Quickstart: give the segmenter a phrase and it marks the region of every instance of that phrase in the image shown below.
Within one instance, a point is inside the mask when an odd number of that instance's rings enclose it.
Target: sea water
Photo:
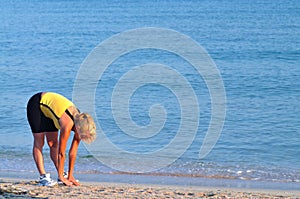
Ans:
[[[0,8],[0,69],[1,73],[0,124],[0,171],[36,172],[31,153],[33,140],[26,118],[26,105],[29,98],[37,92],[44,91],[58,92],[72,100],[73,87],[81,64],[91,51],[100,43],[114,35],[131,29],[151,27],[171,29],[186,35],[203,47],[214,61],[221,75],[226,93],[226,116],[221,134],[211,152],[201,160],[198,154],[211,120],[211,103],[210,94],[204,80],[188,62],[174,53],[155,49],[141,49],[119,57],[107,68],[97,86],[94,102],[97,122],[101,123],[101,129],[112,143],[123,150],[134,153],[145,154],[163,149],[175,137],[180,124],[181,108],[173,92],[158,84],[143,85],[133,93],[130,99],[129,111],[132,121],[137,125],[146,126],[152,122],[148,112],[152,105],[160,103],[168,113],[163,128],[157,134],[145,139],[138,139],[123,132],[117,124],[113,115],[111,99],[114,88],[123,75],[137,66],[149,63],[160,63],[173,68],[190,82],[199,103],[199,126],[191,144],[183,154],[167,166],[147,173],[147,175],[164,176],[178,176],[195,178],[232,179],[293,183],[300,188],[300,122],[299,118],[300,80],[300,55],[299,42],[300,28],[299,1],[293,0],[287,1],[255,0],[250,2],[242,0],[226,1],[213,0],[209,1],[75,1],[68,0],[44,1],[37,0],[19,1],[2,1]],[[81,143],[75,169],[77,173],[98,174],[123,173],[98,160]],[[97,155],[119,164],[119,159],[106,152],[99,151]],[[55,171],[48,156],[49,150],[45,147],[45,164],[47,171]]]

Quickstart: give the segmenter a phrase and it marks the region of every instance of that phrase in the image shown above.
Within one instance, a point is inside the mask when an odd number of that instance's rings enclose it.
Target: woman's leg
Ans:
[[[33,149],[33,156],[38,170],[40,175],[46,174],[44,166],[43,151],[44,142],[45,134],[43,133],[33,133],[34,140]]]
[[[46,136],[48,145],[50,149],[50,155],[51,159],[53,162],[57,170],[58,170],[58,131],[54,131],[56,132],[46,132]]]

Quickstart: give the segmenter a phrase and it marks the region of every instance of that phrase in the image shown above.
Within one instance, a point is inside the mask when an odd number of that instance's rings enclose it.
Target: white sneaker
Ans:
[[[37,185],[42,186],[53,186],[57,184],[57,182],[52,180],[49,173],[42,175],[39,177],[39,184]]]

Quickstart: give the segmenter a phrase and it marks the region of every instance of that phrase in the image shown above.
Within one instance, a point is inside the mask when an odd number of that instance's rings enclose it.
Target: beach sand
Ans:
[[[52,187],[45,187],[37,186],[37,182],[24,179],[11,179],[5,178],[0,180],[0,199],[3,198],[208,198],[212,199],[243,198],[252,198],[250,199],[259,198],[300,198],[300,192],[296,191],[266,190],[242,189],[221,188],[213,187],[202,187],[176,186],[158,185],[136,184],[112,183],[88,182],[82,182],[81,186],[75,187],[76,186],[70,187],[59,185]]]

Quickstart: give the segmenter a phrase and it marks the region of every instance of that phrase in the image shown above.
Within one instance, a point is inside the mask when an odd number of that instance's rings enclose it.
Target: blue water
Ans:
[[[204,47],[216,64],[221,74],[226,92],[226,119],[220,138],[211,152],[203,159],[198,159],[198,153],[210,121],[210,96],[203,80],[188,63],[172,53],[148,49],[134,52],[119,58],[105,72],[95,93],[96,99],[95,103],[97,118],[106,134],[118,147],[128,151],[144,153],[152,152],[166,145],[176,134],[180,120],[180,108],[175,95],[169,90],[157,85],[150,84],[139,88],[130,100],[130,113],[133,121],[140,125],[147,125],[150,121],[148,110],[152,104],[161,103],[168,112],[167,122],[161,132],[148,139],[135,139],[123,133],[115,123],[111,110],[111,95],[113,87],[122,75],[137,65],[148,63],[161,63],[174,68],[190,82],[198,98],[200,109],[200,122],[196,136],[187,151],[173,164],[154,172],[157,175],[178,175],[253,180],[261,180],[300,183],[300,110],[299,106],[300,92],[300,14],[300,2],[295,0],[285,1],[258,0],[250,1],[161,1],[62,1],[43,1],[37,0],[19,1],[2,1],[0,9],[0,69],[1,73],[0,84],[1,93],[0,104],[0,171],[35,171],[34,164],[31,156],[32,138],[26,119],[26,104],[31,95],[40,91],[52,91],[60,93],[71,99],[75,79],[81,64],[86,57],[99,43],[116,34],[131,29],[146,27],[156,27],[172,29],[187,35]],[[77,173],[111,173],[116,171],[95,160],[83,145],[80,145],[76,168]],[[49,160],[45,168],[55,171]]]

